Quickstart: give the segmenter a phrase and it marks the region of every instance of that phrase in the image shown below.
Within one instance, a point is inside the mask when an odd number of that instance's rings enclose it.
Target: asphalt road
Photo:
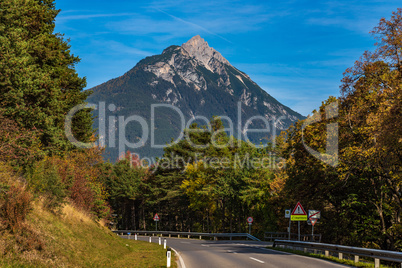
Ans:
[[[324,260],[275,251],[265,248],[269,243],[265,242],[245,241],[218,241],[176,238],[167,238],[167,246],[176,250],[179,254],[181,259],[180,268],[222,268],[227,267],[231,268],[238,267],[245,267],[249,268],[256,267],[282,267],[293,267],[297,268],[304,267],[314,268],[325,267],[349,267]],[[151,237],[152,243],[159,243],[159,237]],[[149,241],[149,237],[139,236],[138,240]],[[131,236],[132,240],[135,237]],[[162,247],[163,245],[163,238],[162,239]]]

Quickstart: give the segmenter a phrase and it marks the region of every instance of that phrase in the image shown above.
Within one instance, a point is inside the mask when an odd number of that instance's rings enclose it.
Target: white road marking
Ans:
[[[227,250],[228,254],[229,253],[237,254],[238,253],[231,250]]]
[[[182,242],[180,243],[186,244],[190,244],[190,242]]]
[[[173,248],[171,248],[179,258],[180,268],[186,268],[186,267],[182,258],[180,254]]]
[[[265,262],[255,258],[251,257],[248,257],[251,259],[260,263],[265,263]]]
[[[209,245],[201,244],[201,246],[209,247]]]

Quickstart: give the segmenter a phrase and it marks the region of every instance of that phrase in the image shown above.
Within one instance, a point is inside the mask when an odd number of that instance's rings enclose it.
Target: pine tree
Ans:
[[[55,10],[55,5],[52,0],[2,0],[0,4],[0,108],[5,116],[14,119],[19,126],[29,130],[34,128],[41,131],[39,137],[45,151],[51,154],[62,154],[66,151],[74,148],[66,138],[64,131],[64,123],[65,117],[70,109],[78,104],[83,104],[89,93],[82,90],[86,85],[86,78],[80,78],[73,67],[79,62],[79,58],[71,54],[70,46],[61,34],[54,33],[55,25],[55,19],[60,10]],[[76,138],[83,142],[87,142],[93,134],[90,110],[84,110],[76,114],[73,120],[73,132]]]

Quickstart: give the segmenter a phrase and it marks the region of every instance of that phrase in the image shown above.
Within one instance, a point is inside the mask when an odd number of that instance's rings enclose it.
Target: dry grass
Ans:
[[[28,215],[27,224],[37,235],[41,239],[45,242],[45,248],[41,250],[32,250],[20,252],[16,251],[11,251],[0,260],[0,267],[164,267],[166,259],[164,249],[158,245],[139,241],[125,240],[118,237],[101,224],[93,221],[89,215],[68,204],[63,207],[61,211],[61,215],[56,215],[43,208],[43,201],[39,200],[33,204],[33,211]],[[10,247],[17,246],[11,234],[4,233],[0,238],[0,250]]]
[[[62,213],[62,217],[64,221],[77,222],[81,222],[87,224],[92,224],[93,222],[93,220],[88,213],[85,212],[78,209],[72,205],[67,203],[63,206],[61,211]]]
[[[33,210],[26,217],[22,218],[20,226],[16,230],[9,229],[9,223],[0,219],[0,267],[104,267],[165,267],[166,257],[166,251],[158,245],[139,241],[123,240],[108,230],[104,222],[95,222],[90,215],[69,204],[65,204],[57,215],[45,209],[46,200],[42,198],[30,203]],[[10,186],[20,187],[21,191],[25,191],[25,183],[21,178],[16,176],[10,168],[0,162],[0,191],[7,193]]]

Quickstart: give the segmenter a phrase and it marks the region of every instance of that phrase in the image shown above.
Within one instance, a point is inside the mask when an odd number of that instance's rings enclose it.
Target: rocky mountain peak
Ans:
[[[201,39],[200,35],[196,35],[190,39],[185,43],[181,46],[185,48],[190,48],[190,47],[195,49],[198,50],[201,48],[209,48],[209,46],[207,42],[202,38]]]
[[[225,64],[230,65],[230,63],[217,51],[208,45],[206,41],[197,34],[188,41],[181,46],[185,51],[189,53],[189,55],[197,60],[209,70],[214,71],[217,67],[217,63]]]
[[[232,66],[221,54],[211,47],[200,36],[196,36],[180,46],[173,45],[165,49],[162,54],[148,57],[142,60],[131,70],[122,76],[102,84],[92,89],[94,93],[87,100],[91,103],[103,102],[112,103],[118,107],[113,115],[127,117],[134,114],[142,117],[148,122],[155,122],[155,144],[159,145],[168,143],[179,135],[182,130],[182,124],[197,117],[211,118],[216,115],[228,118],[234,122],[241,122],[258,116],[276,124],[271,129],[280,131],[287,128],[291,124],[304,117],[280,103],[261,88],[244,73]],[[163,152],[158,148],[151,146],[149,139],[145,146],[134,150],[142,156],[161,156]],[[276,133],[256,133],[244,138],[258,144],[265,142]],[[131,138],[130,142],[135,142],[143,129],[134,124],[126,131],[127,137]],[[184,118],[178,117],[177,110],[173,110],[167,106],[157,112],[157,116],[152,117],[153,104],[169,104],[179,109]],[[118,147],[107,147],[107,151],[112,159],[116,159],[121,154]],[[254,120],[251,129],[266,129],[268,125],[260,120]],[[235,137],[239,134],[243,139],[244,132],[241,128],[233,133]],[[106,144],[112,144],[106,140]],[[115,144],[121,144],[117,140]],[[109,121],[106,125],[111,126]],[[99,125],[94,126],[99,129]]]

